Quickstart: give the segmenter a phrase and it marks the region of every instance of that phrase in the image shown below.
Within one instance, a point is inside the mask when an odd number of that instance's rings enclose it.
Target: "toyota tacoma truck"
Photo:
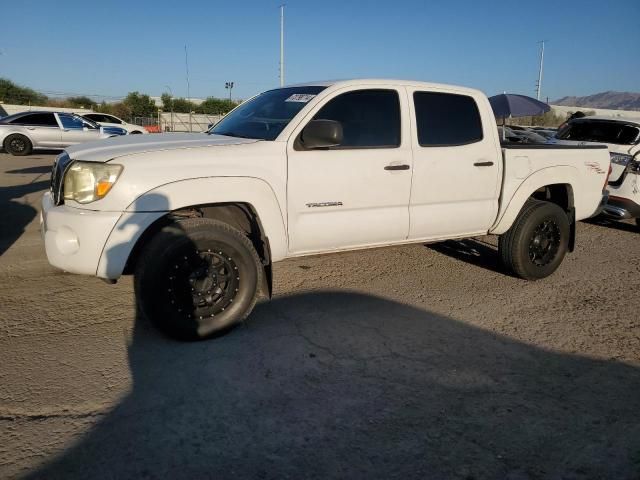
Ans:
[[[133,274],[138,310],[172,336],[190,339],[206,338],[246,319],[260,296],[271,296],[272,263],[288,258],[383,246],[430,242],[490,234],[499,235],[499,257],[505,268],[523,279],[537,280],[553,273],[574,245],[576,221],[594,215],[601,207],[611,162],[605,146],[501,145],[493,112],[485,95],[474,89],[412,81],[354,80],[303,84],[266,91],[244,102],[205,133],[128,136],[69,148],[55,159],[50,191],[44,195],[41,221],[47,256],[52,265],[72,273],[94,275],[113,283],[123,274]]]

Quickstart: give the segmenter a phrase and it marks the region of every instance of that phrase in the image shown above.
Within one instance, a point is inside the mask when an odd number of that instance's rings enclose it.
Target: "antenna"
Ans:
[[[541,96],[542,85],[543,71],[544,54],[545,44],[545,39],[538,43],[541,43],[540,61],[539,68],[539,74],[536,89],[537,100],[540,100]]]
[[[280,71],[279,75],[280,81],[280,87],[283,87],[285,79],[284,75],[284,10],[285,4],[281,4],[280,7]]]

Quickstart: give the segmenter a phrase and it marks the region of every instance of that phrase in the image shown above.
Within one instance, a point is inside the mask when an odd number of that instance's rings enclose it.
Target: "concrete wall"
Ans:
[[[43,106],[36,106],[20,105],[8,104],[0,103],[0,117],[11,115],[22,112],[29,111],[47,111],[64,112],[84,114],[94,112],[90,109],[72,108],[47,107]]]
[[[161,125],[160,131],[189,132],[189,131],[198,132],[202,132],[207,130],[209,124],[216,124],[224,115],[191,114],[191,116],[187,113],[177,113],[163,112],[160,117]]]

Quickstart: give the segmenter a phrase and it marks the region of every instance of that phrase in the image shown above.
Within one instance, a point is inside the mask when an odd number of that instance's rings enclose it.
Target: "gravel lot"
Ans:
[[[222,337],[197,344],[167,340],[136,316],[130,277],[111,287],[95,278],[65,274],[48,266],[39,232],[38,215],[40,198],[48,183],[51,153],[22,158],[0,154],[0,478],[293,478],[618,479],[640,479],[640,235],[631,224],[580,223],[577,249],[551,278],[532,284],[506,275],[498,269],[493,238],[408,246],[292,260],[275,265],[275,300],[260,304],[246,324]]]

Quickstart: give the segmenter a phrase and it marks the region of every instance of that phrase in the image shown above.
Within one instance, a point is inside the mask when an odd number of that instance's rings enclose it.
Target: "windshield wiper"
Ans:
[[[218,135],[234,137],[241,138],[252,139],[256,139],[255,137],[239,134],[232,132],[226,132],[222,133],[218,132],[210,132],[210,134],[214,134]]]

